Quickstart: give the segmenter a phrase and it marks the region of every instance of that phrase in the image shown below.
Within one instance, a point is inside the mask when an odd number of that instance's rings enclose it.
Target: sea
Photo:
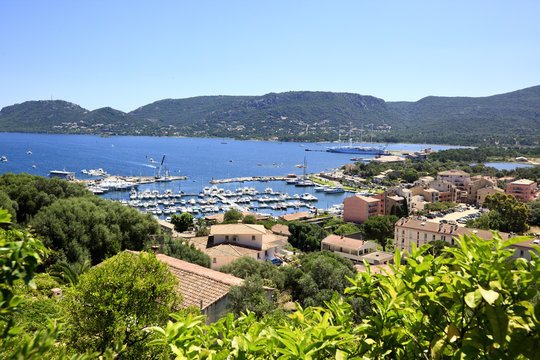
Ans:
[[[298,166],[305,164],[307,173],[317,173],[324,170],[336,169],[351,161],[352,156],[368,159],[374,156],[331,153],[323,151],[328,147],[336,145],[328,143],[309,143],[235,140],[223,138],[200,138],[121,136],[104,137],[89,135],[7,133],[0,133],[0,157],[5,156],[8,162],[0,162],[0,173],[26,173],[48,177],[50,170],[63,170],[75,172],[77,178],[84,179],[91,178],[80,171],[101,168],[112,175],[131,176],[152,176],[167,172],[171,175],[187,176],[187,180],[141,185],[139,192],[148,189],[163,192],[168,189],[174,192],[182,191],[189,194],[199,193],[213,179],[259,176],[283,176],[289,174],[303,175],[304,169]],[[296,187],[281,181],[268,182],[252,182],[219,184],[220,188],[233,191],[240,187],[252,187],[261,192],[270,187],[275,191],[292,195],[309,192],[317,197],[316,208],[325,209],[343,202],[344,198],[352,195],[348,193],[331,194],[314,191],[313,187]],[[387,150],[419,151],[428,147],[436,151],[457,147],[453,146],[417,144],[387,144]],[[129,192],[110,192],[102,196],[116,200],[129,199]],[[266,211],[275,214],[305,210],[306,209]],[[372,144],[377,146],[385,144]]]

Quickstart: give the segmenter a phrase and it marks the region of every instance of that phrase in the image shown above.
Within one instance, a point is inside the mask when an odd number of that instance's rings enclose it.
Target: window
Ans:
[[[213,258],[213,263],[216,263],[216,258]]]
[[[432,235],[432,240],[435,240],[435,235]]]
[[[238,240],[237,236],[233,236],[233,241],[235,242],[239,241]]]
[[[229,236],[227,234],[225,237],[226,242],[227,241],[229,240]]]
[[[255,241],[255,235],[252,235],[252,241]]]
[[[268,256],[268,252],[269,251],[265,250],[265,256]]]

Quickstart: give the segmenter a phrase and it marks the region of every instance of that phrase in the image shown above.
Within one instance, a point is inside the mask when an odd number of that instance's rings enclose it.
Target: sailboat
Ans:
[[[312,181],[306,178],[306,170],[307,166],[306,163],[306,157],[304,157],[304,162],[303,169],[304,169],[303,173],[303,177],[295,182],[295,186],[305,187],[310,186],[315,186],[315,183]]]
[[[170,182],[171,180],[170,176],[169,175],[169,171],[167,170],[165,171],[165,175],[162,176],[161,173],[162,168],[166,155],[164,154],[162,159],[157,177],[155,177],[155,181],[160,182]]]

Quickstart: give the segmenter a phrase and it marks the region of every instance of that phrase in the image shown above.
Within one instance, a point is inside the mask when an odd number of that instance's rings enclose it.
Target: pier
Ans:
[[[285,176],[256,176],[254,177],[243,177],[224,179],[212,179],[209,184],[220,184],[238,182],[261,181],[261,182],[274,181],[285,181],[291,177]]]

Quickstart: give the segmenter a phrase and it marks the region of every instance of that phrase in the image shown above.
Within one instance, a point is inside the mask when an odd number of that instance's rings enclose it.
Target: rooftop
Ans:
[[[357,198],[363,200],[363,201],[371,203],[380,202],[380,200],[372,197],[368,197],[356,194],[357,195],[355,195],[349,198]]]
[[[361,249],[372,248],[376,248],[377,244],[369,241],[365,241],[332,234],[322,240],[322,243],[329,244],[346,247],[357,250]]]
[[[483,239],[492,239],[493,235],[491,231],[478,229],[460,227],[457,225],[443,224],[439,224],[432,222],[427,222],[419,220],[405,218],[401,218],[395,225],[404,228],[442,234],[448,234],[454,236],[466,235],[470,236],[474,233]],[[510,235],[508,233],[500,232],[499,233],[504,239],[508,239]]]
[[[451,170],[443,171],[438,173],[438,175],[446,176],[457,175],[461,175],[466,176],[470,175],[466,172],[461,170],[453,169]]]
[[[312,216],[310,214],[309,212],[297,212],[297,213],[281,215],[279,218],[285,221],[294,221],[306,219]]]
[[[210,235],[257,235],[266,234],[266,230],[263,225],[247,224],[223,224],[219,225],[215,225],[211,226],[210,231]]]
[[[534,184],[534,181],[526,179],[521,179],[512,182],[509,184],[516,185],[530,185]]]

